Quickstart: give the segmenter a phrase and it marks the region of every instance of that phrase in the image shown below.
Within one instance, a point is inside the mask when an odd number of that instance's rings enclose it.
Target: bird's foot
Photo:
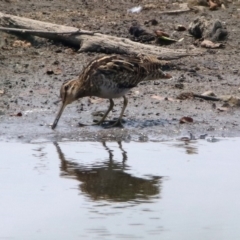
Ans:
[[[124,127],[121,120],[117,119],[119,120],[113,121],[99,121],[90,125],[87,124],[79,123],[78,124],[79,127],[92,126],[103,126],[105,128],[110,128],[115,127],[124,128]]]
[[[90,126],[91,125],[84,124],[79,122],[78,125],[80,127]]]
[[[103,124],[105,122],[102,121],[100,121],[92,124],[88,124],[78,123],[79,128],[80,127],[91,126],[99,126]]]
[[[104,122],[105,121],[99,120],[101,121],[97,121],[91,125],[93,126],[97,125],[98,126],[102,125]]]

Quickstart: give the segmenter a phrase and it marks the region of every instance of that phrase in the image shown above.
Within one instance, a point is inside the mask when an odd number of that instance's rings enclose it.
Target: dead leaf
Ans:
[[[56,68],[58,69],[53,70],[53,72],[55,75],[59,75],[62,74],[62,70],[60,68]]]
[[[238,106],[239,108],[240,104],[240,99],[236,97],[232,96],[227,102],[230,106]]]
[[[193,122],[193,118],[189,117],[182,117],[179,122],[180,124],[187,123],[192,123]]]
[[[213,43],[213,42],[209,40],[205,40],[201,42],[200,46],[202,47],[214,49],[216,48],[220,48],[224,46],[222,43]]]
[[[0,96],[4,95],[5,94],[5,90],[3,89],[4,90],[0,90]]]
[[[152,95],[151,98],[156,99],[162,101],[166,98],[165,97],[154,95]]]
[[[19,112],[16,114],[12,114],[9,116],[21,117],[23,115],[21,114],[23,113]]]
[[[18,40],[14,41],[14,42],[12,46],[15,47],[21,47],[26,48],[31,46],[31,43],[26,41]]]
[[[201,94],[203,96],[209,96],[216,97],[215,93],[213,91],[209,90],[210,91],[207,91]]]
[[[89,98],[88,101],[92,104],[99,103],[105,100],[101,98]]]
[[[169,37],[169,34],[168,34],[161,30],[155,30],[154,32],[156,36],[160,38],[164,36],[165,37]]]
[[[221,96],[220,99],[225,102],[229,104],[229,105],[233,107],[235,106],[239,107],[240,105],[240,98],[234,96],[228,95],[223,95],[225,96]]]
[[[225,102],[228,102],[231,98],[233,96],[229,95],[224,95],[220,96],[220,99]]]
[[[218,107],[217,110],[221,112],[228,111],[230,109],[227,107]]]
[[[181,100],[192,99],[194,96],[195,95],[191,92],[185,92],[183,93],[182,93],[176,97],[177,99]]]
[[[170,35],[165,32],[161,30],[155,30],[154,32],[158,40],[160,40],[170,42],[177,42],[178,40],[170,38],[169,36]]]
[[[218,6],[218,4],[210,0],[208,1],[209,5],[209,9],[212,10],[217,10]]]

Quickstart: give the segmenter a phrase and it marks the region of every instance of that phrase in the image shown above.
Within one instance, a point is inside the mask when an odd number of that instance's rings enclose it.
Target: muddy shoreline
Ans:
[[[60,120],[59,124],[54,132],[50,127],[60,106],[55,103],[58,98],[60,86],[66,80],[78,75],[85,63],[101,54],[93,53],[78,53],[76,49],[56,43],[38,38],[33,41],[31,47],[13,47],[13,43],[20,38],[0,32],[0,73],[0,90],[4,92],[0,96],[0,141],[21,141],[25,142],[44,141],[109,141],[160,141],[188,136],[190,132],[197,138],[201,135],[208,134],[208,136],[225,137],[240,136],[240,129],[239,120],[240,114],[239,107],[230,107],[221,111],[223,102],[215,102],[198,99],[177,100],[177,96],[183,92],[203,93],[212,90],[217,96],[224,95],[240,96],[240,72],[239,68],[240,56],[239,38],[240,34],[240,13],[238,5],[229,4],[228,8],[204,12],[207,19],[219,19],[224,22],[229,33],[228,39],[224,43],[226,48],[207,50],[202,56],[188,57],[172,61],[176,65],[181,67],[169,71],[174,78],[170,81],[162,80],[142,83],[128,94],[129,102],[124,118],[124,128],[107,129],[97,126],[79,127],[78,122],[91,124],[95,118],[94,113],[106,110],[109,103],[105,100],[84,98],[68,106]],[[128,28],[136,20],[142,27],[147,20],[155,19],[159,22],[157,26],[144,26],[150,30],[162,28],[177,38],[184,37],[184,41],[167,46],[174,49],[185,48],[193,44],[193,38],[184,33],[174,32],[174,27],[178,22],[186,26],[197,16],[204,13],[191,12],[175,15],[159,15],[158,12],[167,9],[176,9],[178,4],[160,4],[156,0],[154,9],[144,10],[138,14],[127,14],[127,9],[139,5],[144,5],[147,1],[135,1],[135,3],[120,3],[105,0],[103,5],[98,1],[79,1],[78,5],[73,1],[30,1],[12,1],[0,2],[1,12],[82,28],[86,30],[92,30],[115,36],[129,37]],[[117,99],[113,114],[109,115],[109,120],[118,117],[122,104],[122,99]],[[178,120],[185,116],[193,117],[193,123],[180,124]],[[47,69],[52,69],[55,74],[47,74]],[[23,116],[16,116],[19,112]]]

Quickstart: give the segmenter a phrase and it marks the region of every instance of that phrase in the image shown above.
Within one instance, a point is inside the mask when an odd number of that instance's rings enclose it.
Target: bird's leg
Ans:
[[[123,115],[128,103],[128,98],[127,100],[126,96],[123,96],[124,99],[123,106],[120,116],[117,121],[113,124],[109,126],[108,125],[108,129],[110,127],[120,126],[118,127],[123,127],[121,122]]]
[[[114,101],[111,99],[109,99],[110,103],[108,110],[107,110],[101,120],[91,125],[101,125],[102,124],[109,113],[113,108],[114,106]],[[90,125],[79,123],[79,126],[82,126],[80,127],[85,126],[90,126]]]
[[[105,114],[104,115],[101,120],[94,124],[95,125],[101,125],[104,121],[111,110],[113,109],[114,105],[114,101],[111,99],[109,99],[110,103],[109,107]]]

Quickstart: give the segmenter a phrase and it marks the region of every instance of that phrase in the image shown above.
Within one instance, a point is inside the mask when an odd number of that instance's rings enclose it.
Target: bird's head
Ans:
[[[61,116],[63,111],[67,105],[78,99],[78,93],[77,84],[77,80],[75,79],[71,80],[70,80],[62,84],[60,91],[60,96],[62,103],[61,108],[60,106],[59,112],[58,112],[53,124],[52,125],[52,129],[54,129],[57,125],[58,122]]]

